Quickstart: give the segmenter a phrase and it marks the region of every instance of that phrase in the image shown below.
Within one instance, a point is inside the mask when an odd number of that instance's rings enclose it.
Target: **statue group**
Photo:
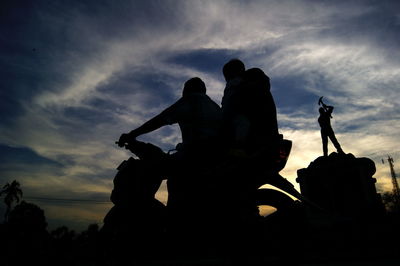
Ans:
[[[205,83],[197,76],[184,82],[182,97],[162,112],[130,132],[122,134],[116,143],[137,155],[123,162],[118,168],[111,197],[114,205],[104,219],[104,225],[101,230],[105,246],[116,257],[132,255],[142,258],[228,257],[239,259],[257,256],[265,252],[265,248],[276,253],[282,252],[282,243],[302,234],[304,230],[297,230],[304,225],[307,210],[325,212],[324,208],[296,190],[293,185],[279,174],[285,166],[291,150],[292,142],[283,138],[279,132],[275,102],[270,90],[270,79],[260,68],[246,69],[244,63],[238,59],[232,59],[224,65],[222,71],[226,82],[221,107],[207,95]],[[151,143],[139,142],[136,138],[170,124],[179,124],[183,142],[176,145],[176,149],[167,153]],[[325,104],[321,97],[318,102],[320,115],[318,119],[321,130],[324,157],[328,157],[328,137],[332,142],[340,156],[346,156],[336,138],[331,125],[333,107]],[[167,180],[168,198],[166,206],[154,197],[163,180]],[[259,205],[270,205],[278,211],[264,218],[259,211]],[[281,190],[259,188],[265,184],[269,184]],[[296,224],[296,230],[293,229],[293,220]]]

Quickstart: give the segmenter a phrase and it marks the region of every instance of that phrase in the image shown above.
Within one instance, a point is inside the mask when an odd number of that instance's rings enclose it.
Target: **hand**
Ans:
[[[125,133],[121,135],[117,143],[119,147],[123,147],[126,143],[128,143],[130,139],[130,135]]]

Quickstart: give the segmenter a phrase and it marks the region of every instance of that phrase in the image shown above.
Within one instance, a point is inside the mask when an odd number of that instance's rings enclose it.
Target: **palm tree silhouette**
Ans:
[[[20,187],[20,183],[15,180],[10,184],[10,182],[3,186],[3,188],[1,192],[0,191],[0,196],[5,195],[4,199],[4,203],[5,203],[7,207],[6,210],[4,217],[6,222],[8,219],[9,213],[10,213],[13,202],[14,202],[18,203],[23,195],[23,193]]]

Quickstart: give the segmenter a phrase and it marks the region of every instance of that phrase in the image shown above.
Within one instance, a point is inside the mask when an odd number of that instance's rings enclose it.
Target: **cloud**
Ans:
[[[4,23],[1,30],[6,49],[1,54],[3,88],[1,92],[0,143],[15,147],[26,147],[41,158],[55,162],[60,165],[33,170],[26,165],[14,170],[14,174],[22,178],[28,191],[38,194],[53,191],[55,195],[71,195],[81,198],[97,191],[107,195],[111,190],[116,166],[131,154],[114,146],[120,134],[129,131],[155,115],[180,97],[183,83],[190,77],[199,76],[205,81],[209,95],[220,104],[224,85],[221,69],[224,62],[233,56],[243,59],[248,67],[260,67],[271,77],[273,94],[277,105],[281,132],[295,144],[288,163],[282,173],[294,183],[297,169],[305,167],[321,153],[316,100],[325,95],[326,102],[335,106],[333,126],[344,149],[358,156],[372,157],[377,164],[380,157],[388,153],[395,157],[400,154],[395,148],[399,135],[398,116],[399,53],[397,33],[399,27],[396,0],[380,4],[373,1],[337,1],[333,3],[317,1],[126,1],[119,3],[104,1],[73,3],[61,1],[46,2],[36,1],[27,8],[16,6],[2,18]],[[180,139],[179,129],[174,125],[140,138],[159,145],[165,150],[171,149]],[[391,189],[386,165],[377,165],[378,188]],[[160,195],[165,198],[165,185]]]

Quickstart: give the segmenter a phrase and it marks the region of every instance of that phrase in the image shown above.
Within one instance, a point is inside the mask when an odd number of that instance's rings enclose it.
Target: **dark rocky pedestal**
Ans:
[[[300,185],[301,193],[306,197],[335,216],[346,218],[371,218],[383,215],[384,210],[380,195],[377,192],[375,187],[376,179],[372,177],[376,171],[375,164],[370,158],[357,158],[351,154],[344,154],[332,153],[326,157],[322,156],[311,162],[307,168],[299,169],[297,181]]]

